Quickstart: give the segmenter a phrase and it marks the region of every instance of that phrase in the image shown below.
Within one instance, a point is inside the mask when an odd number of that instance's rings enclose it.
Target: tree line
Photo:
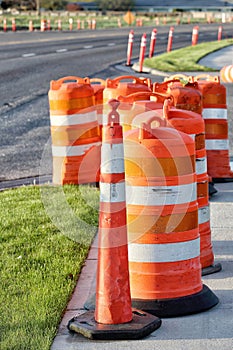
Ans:
[[[39,8],[43,8],[46,10],[65,10],[68,4],[70,3],[69,0],[1,0],[1,8],[5,10],[10,8],[14,8],[20,10],[38,10]],[[103,11],[107,10],[116,11],[123,11],[132,10],[134,5],[134,0],[96,0],[95,2],[99,10]],[[76,9],[80,9],[79,2],[77,1],[77,5]]]

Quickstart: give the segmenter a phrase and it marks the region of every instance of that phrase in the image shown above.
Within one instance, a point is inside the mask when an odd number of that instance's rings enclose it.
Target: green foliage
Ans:
[[[190,46],[159,55],[152,58],[145,59],[144,64],[147,67],[157,69],[161,71],[168,72],[180,72],[185,71],[189,72],[196,71],[214,71],[214,69],[208,67],[202,66],[198,64],[199,60],[208,54],[212,52],[227,46],[232,45],[233,41],[229,39],[227,39],[220,41],[215,41],[206,43],[202,43],[194,46]]]
[[[41,0],[40,3],[41,1],[40,7],[45,9],[48,10],[64,10],[67,3],[67,1],[63,0]]]
[[[104,10],[103,11],[107,10],[118,11],[125,11],[130,10],[132,9],[134,5],[134,1],[132,0],[97,0],[96,2],[100,10]]]

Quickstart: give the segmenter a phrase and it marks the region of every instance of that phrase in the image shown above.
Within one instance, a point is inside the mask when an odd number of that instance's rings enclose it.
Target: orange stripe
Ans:
[[[104,183],[118,183],[125,179],[125,174],[123,173],[113,173],[109,174],[101,173],[100,181]]]
[[[89,128],[82,128],[75,126],[71,126],[69,127],[51,127],[51,132],[52,144],[55,146],[75,146],[75,145],[91,143],[100,141],[100,133],[99,128],[98,126]]]
[[[162,206],[151,206],[135,205],[131,205],[127,204],[127,208],[128,214],[133,215],[166,215],[184,213],[192,211],[197,210],[197,201],[196,201],[188,203]]]
[[[59,116],[59,112],[63,114],[72,114],[76,113],[81,109],[83,109],[94,105],[94,96],[87,96],[89,97],[72,99],[63,100],[61,99],[55,100],[49,99],[50,110],[54,115],[58,114]]]
[[[166,263],[141,263],[129,262],[131,294],[131,298],[150,299],[164,299],[173,298],[190,295],[198,292],[202,289],[200,260],[198,256],[197,258],[195,258],[183,261]]]

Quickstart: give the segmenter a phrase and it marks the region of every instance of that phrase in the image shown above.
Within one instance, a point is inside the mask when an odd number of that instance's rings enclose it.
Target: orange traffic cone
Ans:
[[[82,334],[91,339],[139,339],[149,334],[161,326],[161,320],[157,317],[135,309],[131,309],[131,301],[129,281],[127,235],[126,212],[124,159],[122,128],[119,122],[119,115],[116,109],[120,102],[116,100],[110,100],[109,103],[112,109],[108,116],[108,124],[103,126],[102,133],[101,167],[100,186],[99,240],[96,293],[96,309],[74,318],[69,322],[68,327],[71,330]]]

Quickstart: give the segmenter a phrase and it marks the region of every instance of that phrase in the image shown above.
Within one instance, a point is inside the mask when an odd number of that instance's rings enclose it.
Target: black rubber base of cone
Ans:
[[[233,182],[233,177],[228,177],[230,178],[225,177],[227,178],[212,178],[212,181],[215,183],[224,183]]]
[[[218,190],[214,187],[214,183],[213,182],[209,182],[209,186],[208,184],[209,188],[209,195],[210,197],[218,192]]]
[[[220,263],[216,263],[218,264],[211,265],[207,267],[202,269],[202,276],[208,275],[211,274],[216,273],[222,270],[222,265]]]
[[[68,329],[73,332],[81,334],[85,337],[94,340],[134,340],[143,338],[147,336],[160,327],[162,322],[160,318],[142,311],[136,309],[132,309],[133,317],[132,321],[127,323],[110,325],[102,324],[96,322],[94,316],[94,311],[89,311],[79,316],[73,318],[69,321],[68,325]]]
[[[178,298],[171,299],[149,300],[136,299],[132,299],[132,303],[133,307],[139,308],[145,311],[162,318],[182,316],[198,313],[205,311],[217,305],[219,301],[216,295],[205,285],[203,285],[203,289],[199,292],[191,295]]]

